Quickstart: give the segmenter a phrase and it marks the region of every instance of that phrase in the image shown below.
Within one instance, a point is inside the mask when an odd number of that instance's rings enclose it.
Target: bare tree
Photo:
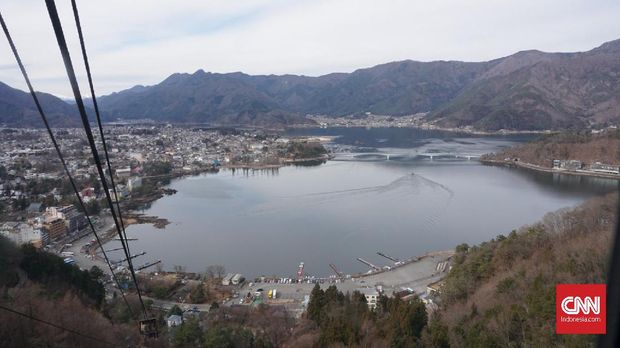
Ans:
[[[206,270],[206,274],[207,278],[212,279],[222,279],[225,273],[225,267],[222,265],[209,265]]]
[[[215,265],[215,267],[217,278],[223,278],[225,274],[225,267],[222,265]]]

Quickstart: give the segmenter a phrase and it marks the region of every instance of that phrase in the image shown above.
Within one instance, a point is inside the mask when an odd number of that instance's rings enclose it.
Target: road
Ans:
[[[95,238],[92,233],[88,233],[80,239],[73,241],[72,246],[64,249],[63,251],[73,252],[76,263],[82,269],[88,270],[94,266],[101,268],[103,272],[111,276],[111,272],[106,262],[96,258],[92,260],[89,255],[80,252],[83,246],[85,245]],[[102,216],[95,227],[100,238],[111,228],[113,228],[112,219],[110,216]],[[90,231],[90,227],[87,228]]]
[[[179,306],[181,309],[186,310],[194,308],[202,312],[208,312],[212,304],[197,304],[181,303],[173,301],[161,300],[145,296],[142,298],[146,300],[151,300],[153,303],[152,307],[160,309],[167,311],[171,309],[175,305]]]

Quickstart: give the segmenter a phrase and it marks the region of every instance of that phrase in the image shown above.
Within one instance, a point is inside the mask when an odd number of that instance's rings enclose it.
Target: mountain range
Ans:
[[[105,119],[150,119],[166,122],[208,123],[213,125],[282,126],[312,122],[304,115],[317,114],[336,116],[355,115],[366,113],[397,116],[426,113],[427,121],[443,127],[458,127],[471,126],[477,129],[490,131],[502,129],[529,130],[579,128],[620,124],[620,40],[614,40],[587,52],[565,53],[549,53],[532,50],[485,62],[438,61],[422,62],[408,60],[383,64],[349,73],[334,73],[316,77],[292,75],[248,75],[240,72],[223,74],[198,71],[192,74],[178,72],[153,86],[138,86],[98,98]],[[0,83],[0,123],[11,125],[36,125],[34,105],[25,93]],[[60,125],[73,125],[76,112],[74,107],[51,95],[41,93],[46,109]]]
[[[13,88],[1,82],[0,83],[0,124],[3,124],[16,127],[44,127],[43,123],[30,94],[18,89]],[[71,127],[81,125],[78,111],[75,107],[50,94],[46,93],[37,92],[37,96],[45,112],[49,122],[52,126],[67,127]]]

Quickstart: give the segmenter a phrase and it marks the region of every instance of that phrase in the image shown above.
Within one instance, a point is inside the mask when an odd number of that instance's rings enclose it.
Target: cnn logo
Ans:
[[[561,307],[563,312],[569,315],[584,314],[590,314],[591,311],[594,314],[600,314],[600,296],[589,297],[568,296],[561,301]]]
[[[556,284],[556,334],[606,334],[606,288],[605,284]]]

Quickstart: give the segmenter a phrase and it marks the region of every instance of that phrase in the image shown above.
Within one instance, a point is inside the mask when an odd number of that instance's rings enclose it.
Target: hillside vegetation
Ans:
[[[111,320],[104,315],[104,289],[100,279],[102,272],[96,268],[85,272],[76,267],[64,263],[63,259],[49,253],[38,251],[29,245],[18,248],[7,239],[0,236],[0,305],[4,306],[105,341],[114,343],[118,346],[135,345],[140,341],[134,326],[112,324]],[[4,311],[0,309],[0,346],[8,347],[109,347],[109,345],[86,338]]]
[[[591,124],[617,124],[620,120],[620,40],[615,40],[587,52],[571,53],[547,53],[533,50],[520,52],[511,56],[496,60],[497,64],[492,67],[460,93],[458,97],[434,111],[432,117],[445,126],[462,126],[469,125],[479,129],[527,129],[532,130],[568,128],[581,129]]]
[[[43,123],[31,95],[25,92],[11,87],[1,82],[0,83],[0,125],[5,124],[17,127],[44,127]],[[37,92],[39,100],[51,126],[54,127],[73,127],[81,125],[77,108],[50,94]]]
[[[560,283],[604,283],[605,281],[617,210],[617,193],[595,198],[578,207],[548,214],[538,223],[473,247],[458,245],[453,267],[446,279],[441,296],[442,306],[425,331],[425,337],[432,346],[447,347],[495,347],[522,346],[539,347],[566,346],[581,347],[594,345],[596,337],[584,335],[555,335],[555,284]]]
[[[483,156],[483,160],[487,159],[502,161],[506,158],[518,158],[520,161],[550,168],[554,159],[568,159],[579,160],[587,164],[591,164],[597,162],[620,165],[620,130],[608,130],[598,134],[592,134],[591,132],[571,133],[561,133],[545,136],[535,141],[501,151],[497,153]]]

